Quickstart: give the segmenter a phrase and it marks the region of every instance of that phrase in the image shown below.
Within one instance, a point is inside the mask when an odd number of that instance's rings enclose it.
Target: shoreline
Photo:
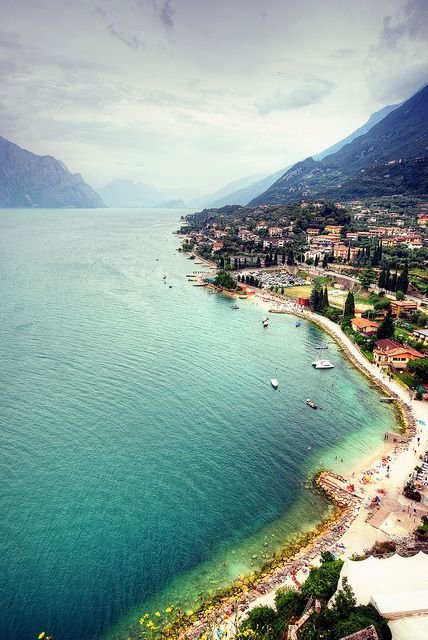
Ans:
[[[287,556],[287,543],[281,554],[281,565],[275,568],[264,565],[250,592],[234,583],[215,606],[209,616],[202,611],[197,614],[198,620],[181,631],[181,637],[193,639],[214,626],[227,633],[234,630],[251,608],[262,605],[274,606],[274,600],[277,589],[286,586],[296,586],[306,579],[310,565],[319,563],[321,550],[333,550],[343,558],[363,552],[377,541],[391,540],[399,536],[382,529],[369,521],[373,518],[373,512],[365,513],[379,492],[401,494],[404,483],[418,461],[419,455],[427,447],[427,434],[421,430],[421,425],[428,425],[428,404],[411,399],[405,389],[369,362],[338,325],[324,317],[298,307],[295,303],[277,298],[271,294],[264,296],[260,290],[248,299],[272,313],[283,313],[302,318],[316,325],[332,338],[352,365],[381,393],[393,398],[398,421],[403,427],[405,442],[381,442],[378,449],[364,460],[359,460],[357,466],[348,468],[344,477],[327,470],[317,474],[314,482],[318,490],[333,507],[333,512],[313,529],[302,536],[291,553]],[[363,486],[363,478],[379,475],[373,484]],[[410,517],[405,535],[410,535],[409,527],[413,528]],[[382,479],[382,487],[376,487],[377,479]],[[277,310],[272,305],[282,305]],[[402,522],[397,516],[397,524]]]

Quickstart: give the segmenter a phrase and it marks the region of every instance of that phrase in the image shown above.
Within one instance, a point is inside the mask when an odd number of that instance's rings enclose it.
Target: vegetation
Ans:
[[[419,358],[412,360],[408,363],[407,368],[410,373],[414,374],[415,380],[418,384],[428,381],[428,358]]]
[[[350,291],[349,291],[345,302],[344,313],[344,318],[346,319],[350,319],[354,317],[355,315],[355,305],[354,294]]]
[[[393,337],[394,333],[394,325],[391,313],[389,309],[384,319],[379,326],[377,333],[377,340],[384,339]]]
[[[227,290],[235,290],[237,286],[235,281],[230,274],[224,271],[219,271],[216,276],[215,285],[223,288]]]

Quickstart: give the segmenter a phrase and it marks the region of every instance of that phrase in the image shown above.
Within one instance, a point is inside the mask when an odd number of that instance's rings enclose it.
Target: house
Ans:
[[[418,330],[414,330],[411,336],[413,338],[418,341],[422,342],[423,345],[428,345],[428,329],[416,329]]]
[[[351,320],[351,326],[354,331],[366,335],[370,336],[376,334],[379,326],[377,322],[371,321],[365,318],[360,317],[356,317]]]
[[[224,246],[223,242],[219,241],[215,241],[213,244],[212,248],[212,252],[214,253],[220,251]]]
[[[343,228],[343,226],[337,225],[326,225],[325,228],[325,233],[329,234],[340,235]]]
[[[333,248],[333,254],[335,258],[341,258],[346,260],[348,256],[348,251],[349,249],[350,260],[354,260],[358,254],[359,249],[355,247],[349,247],[343,244],[336,244]]]
[[[397,301],[391,301],[390,305],[391,313],[392,317],[396,318],[407,315],[407,314],[415,312],[417,309],[417,303],[409,300],[404,300],[400,301],[396,300]]]
[[[270,237],[281,237],[282,235],[282,229],[281,227],[273,226],[268,228],[268,233]]]
[[[409,361],[412,360],[423,357],[423,354],[412,348],[398,343],[389,339],[384,339],[376,341],[373,353],[374,357],[373,362],[379,367],[389,369],[405,370]]]

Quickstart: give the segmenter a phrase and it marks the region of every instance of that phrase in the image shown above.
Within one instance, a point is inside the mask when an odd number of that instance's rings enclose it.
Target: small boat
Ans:
[[[267,317],[262,319],[262,323],[263,327],[268,327],[269,325],[269,317],[268,319]]]
[[[164,274],[163,279],[166,280],[166,275],[165,276]]]
[[[317,409],[317,406],[312,400],[308,399],[306,400],[306,404],[310,407],[314,409]]]
[[[246,299],[249,297],[246,295],[239,295],[239,298],[242,299]]]
[[[298,327],[301,325],[300,321],[296,321],[295,326]]]
[[[236,303],[229,306],[231,307],[229,308],[234,309],[239,309],[239,307]]]
[[[316,349],[321,350],[328,349],[328,345],[320,344],[315,347]]]
[[[330,361],[322,359],[321,359],[313,362],[312,361],[312,366],[317,369],[329,369],[334,368],[334,366]]]
[[[172,285],[169,285],[169,288],[172,288]]]
[[[274,389],[278,389],[279,384],[277,379],[271,379],[271,384]]]

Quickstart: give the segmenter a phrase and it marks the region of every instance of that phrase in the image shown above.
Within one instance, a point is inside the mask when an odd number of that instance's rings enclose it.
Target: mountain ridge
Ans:
[[[14,143],[0,136],[0,207],[6,207],[15,208],[19,207],[30,208],[35,207],[58,208],[88,208],[105,207],[104,203],[98,194],[83,179],[79,173],[75,174],[70,173],[64,163],[49,155],[40,156],[20,147]]]
[[[371,195],[378,195],[407,193],[418,194],[427,192],[428,184],[427,162],[422,161],[428,154],[428,85],[387,115],[366,133],[356,138],[336,152],[320,160],[310,157],[294,165],[277,180],[272,186],[249,203],[252,206],[263,204],[284,203],[299,199],[333,198],[340,199],[363,197],[369,191]],[[416,171],[419,176],[418,181],[412,180],[409,171]],[[397,167],[391,168],[394,163]]]

